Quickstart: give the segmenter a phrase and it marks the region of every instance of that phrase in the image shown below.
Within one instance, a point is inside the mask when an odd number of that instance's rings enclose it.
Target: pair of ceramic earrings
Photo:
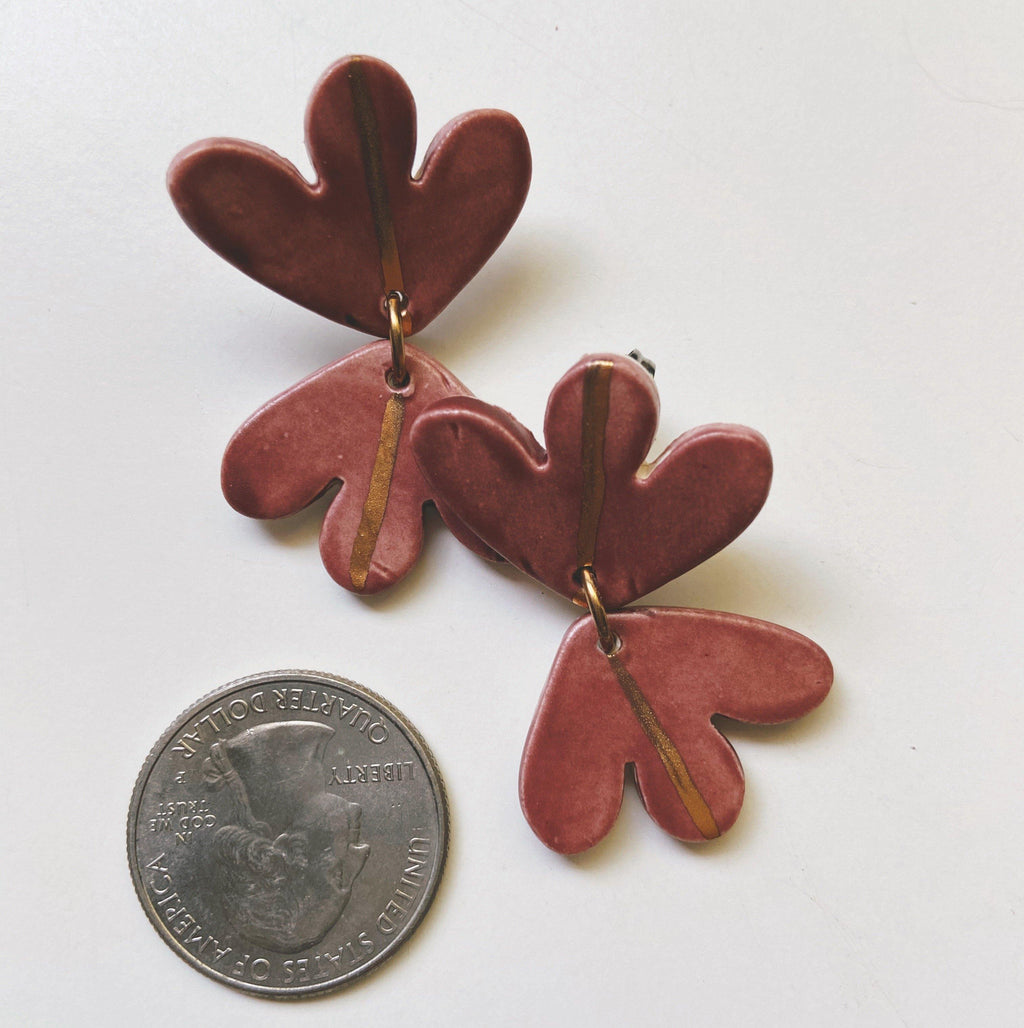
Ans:
[[[304,508],[336,481],[343,483],[324,519],[319,545],[326,569],[342,586],[358,593],[376,593],[407,574],[422,547],[422,507],[432,500],[455,537],[481,556],[510,562],[590,612],[571,627],[561,644],[526,742],[520,777],[521,806],[536,835],[558,852],[575,853],[592,846],[610,830],[621,804],[625,766],[633,763],[643,803],[656,822],[680,840],[712,840],[734,824],[743,798],[743,772],[733,749],[710,720],[715,713],[747,722],[776,723],[801,716],[822,701],[833,679],[827,655],[811,641],[782,627],[734,614],[662,607],[624,607],[713,555],[746,528],[766,500],[773,466],[766,441],[750,428],[718,424],[692,429],[647,463],[660,407],[651,369],[633,357],[586,355],[557,383],[547,404],[544,447],[513,416],[476,398],[441,365],[404,341],[432,321],[482,266],[507,234],[524,203],[531,174],[530,148],[520,123],[507,112],[480,109],[453,119],[434,139],[415,178],[415,108],[406,85],[391,67],[367,57],[349,57],[329,68],[313,92],[306,119],[307,144],[318,179],[311,186],[289,162],[259,145],[227,139],[200,141],[177,156],[169,172],[169,189],[183,219],[202,240],[252,278],[327,318],[384,338],[358,349],[282,393],[247,420],[227,446],[222,469],[223,492],[236,510],[259,519],[285,516]]]

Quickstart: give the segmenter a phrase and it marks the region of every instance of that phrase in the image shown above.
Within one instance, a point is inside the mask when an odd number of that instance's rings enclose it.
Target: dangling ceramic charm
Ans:
[[[625,764],[634,763],[641,795],[652,817],[671,834],[691,842],[717,837],[735,822],[743,797],[743,775],[733,750],[711,722],[713,713],[767,724],[799,717],[822,701],[833,679],[828,658],[815,644],[789,630],[734,614],[666,608],[637,608],[607,615],[700,563],[734,539],[755,517],[768,494],[772,460],[765,440],[751,429],[730,425],[705,425],[677,439],[655,462],[644,463],[657,426],[658,400],[652,377],[635,361],[610,354],[585,357],[555,385],[545,416],[545,449],[508,413],[469,397],[440,400],[420,415],[413,429],[412,446],[434,493],[483,542],[546,585],[590,608],[592,617],[574,624],[562,642],[526,744],[519,783],[525,816],[543,842],[561,853],[576,853],[593,845],[609,831],[620,807]]]
[[[580,619],[570,628],[559,649],[527,739],[520,774],[520,798],[525,815],[538,837],[557,852],[576,853],[591,847],[608,833],[616,818],[622,799],[624,765],[634,764],[639,792],[651,817],[672,836],[691,842],[710,840],[725,832],[737,820],[744,793],[743,771],[734,749],[710,720],[716,714],[751,723],[776,724],[802,716],[823,701],[833,678],[826,654],[809,639],[780,626],[730,613],[661,607],[640,607],[606,615],[614,639],[611,653],[604,651],[592,619]]]
[[[250,418],[230,442],[222,468],[224,493],[237,510],[254,517],[279,517],[301,509],[337,480],[344,482],[325,519],[320,545],[326,567],[340,584],[357,592],[372,593],[400,579],[414,563],[422,542],[422,507],[432,496],[407,448],[408,426],[419,409],[445,396],[466,394],[465,387],[429,357],[405,346],[405,337],[429,324],[485,263],[512,226],[524,202],[530,179],[530,152],[523,129],[512,115],[496,110],[472,111],[453,120],[433,139],[418,175],[411,174],[415,148],[415,108],[406,84],[387,64],[365,57],[348,57],[331,67],[314,90],[307,113],[307,144],[318,181],[309,184],[292,164],[258,144],[228,139],[203,140],[182,152],[171,165],[167,181],[173,199],[187,225],[214,250],[257,281],[331,320],[388,338],[353,353],[288,390]],[[442,509],[450,528],[478,552],[488,552]]]
[[[370,344],[320,370],[267,403],[238,430],[227,447],[222,466],[222,491],[232,507],[251,517],[269,519],[293,514],[317,498],[335,480],[344,484],[325,515],[319,538],[323,565],[336,581],[352,591],[371,594],[400,579],[411,569],[421,549],[423,534],[422,509],[432,495],[403,439],[416,415],[438,397],[469,392],[443,366],[412,346],[406,349],[408,383],[400,389],[387,381],[393,356],[388,341]],[[449,528],[465,545],[483,557],[496,557],[441,504],[436,505]]]

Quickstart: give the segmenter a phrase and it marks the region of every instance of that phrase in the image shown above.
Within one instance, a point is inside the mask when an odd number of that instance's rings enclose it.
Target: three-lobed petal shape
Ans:
[[[577,621],[563,639],[527,738],[520,773],[520,799],[527,820],[542,842],[560,853],[578,853],[594,845],[610,831],[620,809],[625,765],[634,764],[640,795],[652,819],[673,836],[692,843],[715,838],[735,823],[744,795],[743,771],[732,746],[710,721],[715,713],[744,722],[775,724],[802,716],[822,702],[832,683],[832,667],[826,654],[810,640],[783,627],[734,614],[675,608],[635,608],[610,615],[609,623],[622,645],[611,657],[600,651],[594,626],[588,618]]]
[[[433,498],[407,444],[409,427],[423,408],[450,394],[466,394],[466,388],[440,364],[410,345],[406,350],[410,381],[404,389],[394,389],[386,379],[391,363],[391,349],[388,341],[379,341],[363,347],[304,379],[267,403],[240,427],[227,446],[222,465],[222,488],[229,503],[242,514],[263,519],[285,517],[305,507],[337,480],[343,485],[325,515],[320,537],[321,556],[328,571],[345,589],[371,594],[394,583],[409,571],[423,546],[422,507]],[[495,557],[441,504],[437,505],[448,526],[463,543],[482,556]]]
[[[579,567],[592,566],[604,604],[617,609],[682,574],[727,545],[753,520],[767,496],[773,469],[765,439],[752,429],[733,425],[705,425],[678,437],[655,462],[644,464],[658,423],[658,398],[653,379],[636,361],[611,354],[584,357],[557,383],[549,399],[545,420],[546,450],[509,413],[476,399],[453,396],[425,409],[412,428],[411,443],[435,495],[484,542],[509,561],[566,597],[580,599]]]
[[[531,174],[530,150],[523,128],[511,114],[496,110],[474,110],[452,120],[433,138],[418,175],[412,174],[416,135],[415,106],[407,85],[388,64],[366,57],[348,57],[329,68],[313,91],[306,117],[307,147],[318,179],[310,184],[291,163],[263,146],[236,139],[206,139],[182,151],[168,169],[168,187],[180,214],[192,230],[217,253],[262,284],[325,317],[379,336],[389,332],[383,296],[398,289],[409,298],[405,332],[419,331],[439,314],[485,263],[509,231],[525,201]]]

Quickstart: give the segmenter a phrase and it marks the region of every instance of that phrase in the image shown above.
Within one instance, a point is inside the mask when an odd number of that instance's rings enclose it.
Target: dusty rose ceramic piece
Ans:
[[[402,78],[388,64],[366,57],[348,57],[330,67],[311,95],[306,118],[307,147],[318,179],[311,185],[291,163],[261,145],[229,138],[200,141],[177,155],[168,172],[168,187],[182,218],[203,241],[246,274],[288,298],[328,318],[379,336],[389,332],[383,296],[395,289],[409,297],[406,334],[423,329],[475,275],[507,234],[525,201],[531,175],[531,157],[525,133],[513,115],[497,110],[476,110],[454,118],[433,138],[418,176],[412,177],[416,132],[414,100]]]
[[[520,798],[526,818],[541,841],[559,853],[580,853],[608,834],[621,806],[624,767],[633,763],[642,800],[653,819],[671,835],[691,843],[715,838],[734,824],[744,796],[743,770],[731,745],[710,721],[714,713],[745,722],[773,724],[801,717],[824,700],[832,681],[832,667],[826,654],[810,640],[786,628],[734,614],[674,608],[634,608],[608,617],[622,647],[610,657],[600,650],[592,620],[580,619],[568,631],[558,652],[527,739],[520,773]]]
[[[371,594],[397,581],[410,570],[422,547],[422,507],[433,498],[407,444],[409,427],[423,408],[450,394],[467,394],[467,389],[440,364],[411,346],[406,349],[410,383],[398,391],[385,380],[391,365],[390,342],[381,340],[363,347],[308,377],[267,403],[244,423],[229,443],[222,463],[222,486],[226,498],[237,511],[255,518],[277,518],[295,513],[313,501],[337,480],[343,485],[325,515],[319,542],[324,565],[335,580],[352,591]],[[495,556],[440,503],[441,515],[458,539],[481,556]]]
[[[546,451],[510,414],[473,398],[452,397],[433,405],[418,418],[411,435],[412,447],[436,495],[483,541],[515,565],[565,596],[580,600],[579,567],[592,565],[604,604],[610,609],[622,606],[684,573],[725,546],[752,521],[767,497],[772,467],[767,442],[754,430],[736,425],[705,425],[680,436],[653,463],[644,464],[657,426],[659,401],[652,377],[633,359],[612,355],[593,355],[582,359],[558,382],[549,400],[545,421]]]

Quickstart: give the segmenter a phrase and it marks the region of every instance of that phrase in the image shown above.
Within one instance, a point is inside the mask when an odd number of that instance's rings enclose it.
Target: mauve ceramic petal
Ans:
[[[577,570],[585,563],[593,566],[602,600],[608,608],[618,608],[672,580],[718,551],[744,530],[764,504],[773,468],[767,442],[754,430],[736,425],[706,425],[677,438],[652,465],[643,464],[657,427],[658,399],[652,378],[634,360],[614,355],[592,355],[581,360],[559,382],[550,396],[545,421],[546,452],[510,414],[474,399],[451,397],[425,410],[412,429],[412,446],[437,496],[485,542],[512,563],[567,597],[580,598]]]
[[[391,363],[390,343],[379,340],[318,371],[270,401],[246,421],[230,441],[222,463],[222,486],[226,499],[237,511],[255,518],[276,518],[292,514],[309,504],[335,481],[343,482],[324,519],[320,542],[323,561],[330,574],[344,587],[362,593],[374,593],[400,579],[414,564],[422,545],[422,508],[432,497],[408,446],[409,426],[424,407],[451,393],[464,394],[467,389],[437,362],[411,346],[406,349],[411,384],[399,392],[388,387],[385,377]],[[442,504],[438,509],[457,537],[481,556],[494,557]]]
[[[832,667],[825,653],[807,638],[774,624],[727,613],[669,608],[637,608],[609,615],[609,623],[623,645],[611,658],[601,652],[591,618],[578,619],[562,641],[527,738],[520,773],[520,799],[528,822],[544,844],[561,853],[578,853],[594,845],[611,830],[621,803],[625,765],[634,764],[642,799],[653,819],[669,833],[687,842],[715,838],[735,823],[744,795],[743,771],[732,748],[710,721],[716,712],[754,723],[773,723],[802,716],[823,701],[832,683]]]
[[[262,146],[234,139],[206,139],[182,151],[170,165],[167,184],[175,204],[189,227],[216,252],[259,282],[327,318],[378,335],[389,331],[382,300],[389,289],[401,289],[409,298],[407,333],[424,328],[474,276],[508,233],[526,199],[531,173],[530,151],[524,131],[513,115],[492,109],[469,112],[448,123],[433,140],[418,176],[411,174],[415,150],[415,106],[406,84],[391,67],[372,58],[348,57],[329,68],[311,95],[306,122],[307,144],[318,181],[309,184],[292,164]]]

